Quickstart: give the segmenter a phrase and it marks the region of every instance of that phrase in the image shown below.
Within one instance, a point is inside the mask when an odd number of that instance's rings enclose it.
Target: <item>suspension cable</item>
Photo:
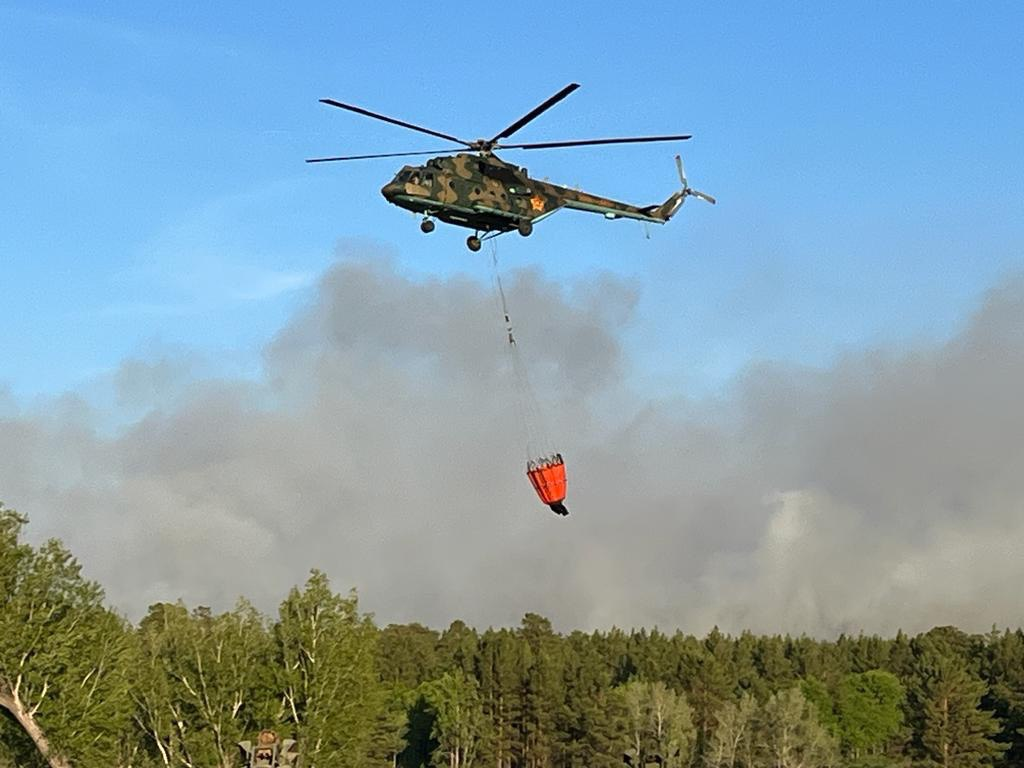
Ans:
[[[498,263],[496,243],[492,240],[490,244],[492,272],[492,280],[496,302],[505,324],[506,342],[505,348],[513,374],[516,404],[521,428],[525,432],[527,461],[553,453],[546,432],[542,413],[528,374],[527,368],[518,344],[508,308],[507,299],[503,287]]]

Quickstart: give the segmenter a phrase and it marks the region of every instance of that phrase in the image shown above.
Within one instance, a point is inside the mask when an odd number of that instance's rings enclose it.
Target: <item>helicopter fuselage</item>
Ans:
[[[533,223],[564,207],[600,213],[609,219],[630,218],[659,223],[667,222],[683,199],[678,192],[661,205],[640,207],[554,184],[530,178],[526,169],[504,162],[492,154],[459,153],[431,158],[422,166],[404,166],[380,192],[390,203],[414,212],[481,233],[499,233],[517,230],[522,234],[529,234]]]

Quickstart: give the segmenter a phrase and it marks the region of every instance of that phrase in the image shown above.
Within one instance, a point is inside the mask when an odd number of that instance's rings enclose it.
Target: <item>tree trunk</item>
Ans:
[[[948,768],[949,764],[949,743],[948,739],[949,729],[949,697],[944,697],[942,702],[943,720],[943,734],[944,738],[942,746],[943,752],[943,763],[944,768]]]
[[[17,721],[32,740],[39,752],[48,763],[51,768],[72,768],[71,764],[64,758],[53,753],[49,742],[38,723],[30,712],[26,711],[22,703],[15,694],[3,690],[0,694],[0,706],[7,710]]]

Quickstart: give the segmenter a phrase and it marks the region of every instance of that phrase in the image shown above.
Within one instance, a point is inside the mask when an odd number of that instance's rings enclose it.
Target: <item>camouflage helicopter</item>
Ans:
[[[626,218],[661,224],[667,222],[690,195],[715,204],[712,196],[689,187],[680,156],[676,156],[677,170],[682,186],[663,203],[641,207],[543,181],[530,178],[526,169],[505,162],[494,155],[495,150],[561,148],[583,146],[687,140],[691,135],[674,135],[508,144],[502,142],[577,89],[580,85],[571,83],[490,139],[469,141],[331,99],[320,99],[322,103],[453,142],[462,146],[456,149],[312,158],[305,162],[316,163],[437,154],[420,166],[404,166],[381,191],[388,202],[424,216],[419,227],[425,234],[435,230],[434,219],[475,230],[466,240],[470,251],[480,251],[482,240],[515,230],[524,237],[531,235],[535,223],[563,208],[599,213],[610,219]]]

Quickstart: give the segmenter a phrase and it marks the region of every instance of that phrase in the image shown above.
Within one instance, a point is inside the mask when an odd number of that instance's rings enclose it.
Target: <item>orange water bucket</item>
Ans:
[[[559,504],[565,499],[567,486],[565,466],[560,454],[555,454],[554,456],[536,461],[529,461],[527,467],[527,474],[530,481],[542,502],[548,505]]]

